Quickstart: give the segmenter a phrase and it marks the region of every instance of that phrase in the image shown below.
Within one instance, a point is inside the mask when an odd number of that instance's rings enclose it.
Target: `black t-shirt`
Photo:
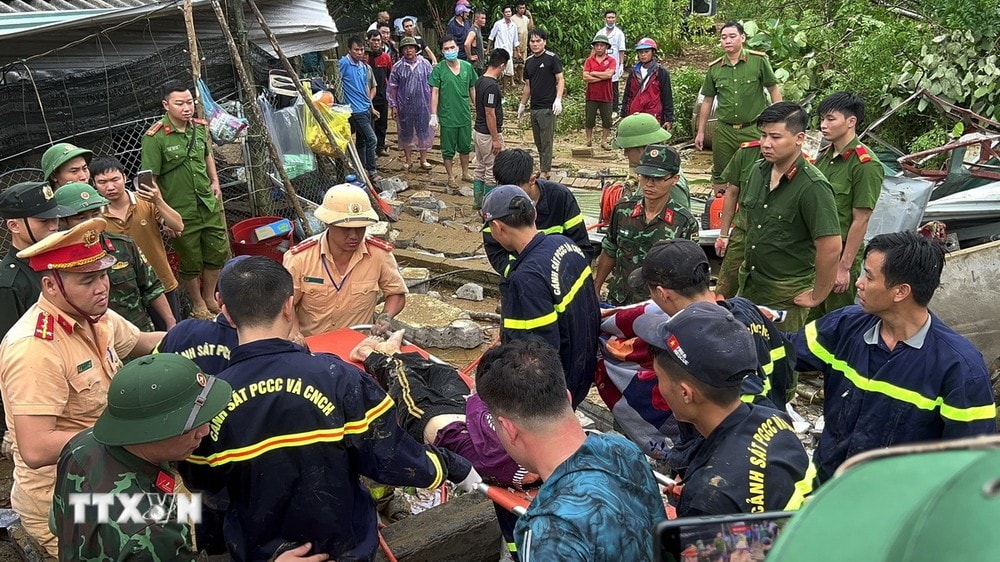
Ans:
[[[524,67],[524,78],[530,81],[530,109],[551,109],[556,96],[556,75],[563,72],[563,66],[558,56],[550,51],[545,50],[541,56],[529,56]]]
[[[809,458],[801,443],[783,414],[779,411],[761,406],[742,403],[701,444],[694,453],[690,464],[681,476],[684,486],[677,509],[678,517],[731,514],[784,510],[796,491],[796,483],[805,479],[809,470]],[[811,486],[812,475],[802,484]]]
[[[495,108],[497,123],[497,131],[501,132],[503,123],[503,112],[501,94],[501,89],[497,80],[488,76],[484,76],[479,78],[475,86],[476,97],[475,101],[476,111],[476,117],[474,127],[475,131],[484,134],[490,134],[487,124],[485,108]]]

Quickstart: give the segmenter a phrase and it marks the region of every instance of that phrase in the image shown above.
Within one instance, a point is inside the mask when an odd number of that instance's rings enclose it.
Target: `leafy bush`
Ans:
[[[671,69],[671,83],[673,92],[675,121],[672,131],[673,135],[672,143],[695,136],[691,126],[691,119],[696,101],[705,77],[705,71],[694,67],[683,67],[676,69]]]

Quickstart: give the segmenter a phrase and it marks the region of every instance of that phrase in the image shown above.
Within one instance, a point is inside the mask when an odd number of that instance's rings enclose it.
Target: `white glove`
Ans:
[[[518,108],[517,117],[520,120],[524,118],[526,108],[525,104],[521,103]]]
[[[476,486],[483,481],[483,480],[474,467],[470,467],[470,471],[466,478],[460,482],[454,484],[456,488],[468,493],[476,490]]]
[[[553,103],[552,107],[553,115],[557,116],[561,114],[563,109],[562,105],[561,98],[556,98]]]
[[[430,114],[429,126],[436,129],[438,126],[438,116],[435,114]]]

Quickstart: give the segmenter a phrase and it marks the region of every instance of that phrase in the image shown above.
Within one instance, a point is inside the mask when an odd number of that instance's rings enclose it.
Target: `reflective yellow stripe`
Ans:
[[[563,225],[564,229],[567,230],[579,224],[583,223],[584,219],[582,213],[567,220]]]
[[[774,369],[774,365],[777,361],[786,358],[786,351],[784,345],[778,347],[770,350],[770,362],[766,364],[761,368],[766,375],[772,374]]]
[[[433,482],[426,488],[430,489],[434,489],[438,487],[442,484],[445,475],[439,457],[434,453],[430,451],[425,451],[425,453],[431,461],[435,469],[435,476]]]
[[[773,372],[775,362],[786,357],[786,352],[783,345],[770,350],[770,362],[762,366],[762,370],[764,374],[762,385],[762,389],[760,393],[756,395],[750,394],[745,394],[741,395],[741,401],[748,403],[752,403],[757,396],[762,396],[766,397],[772,389],[772,385],[770,376]]]
[[[579,224],[583,223],[584,219],[582,213],[569,219],[560,225],[556,225],[543,229],[539,230],[547,235],[552,234],[560,234]]]
[[[592,275],[591,267],[587,266],[560,302],[556,303],[553,311],[542,316],[535,318],[520,320],[504,318],[503,323],[503,327],[509,329],[529,330],[548,325],[558,320],[558,315],[565,311],[576,295],[586,282]]]
[[[802,505],[807,496],[811,494],[813,490],[813,485],[816,475],[816,469],[814,464],[810,461],[805,475],[802,479],[796,482],[793,494],[784,508],[785,511],[791,511],[798,510]]]
[[[928,398],[917,392],[883,381],[875,380],[864,377],[842,360],[836,357],[819,343],[816,322],[812,322],[805,327],[805,336],[808,347],[816,357],[844,375],[846,379],[862,391],[878,393],[928,411],[939,409],[942,417],[961,422],[994,419],[996,415],[995,405],[974,406],[965,408],[960,408],[945,404],[943,397]]]
[[[517,551],[517,547],[515,542],[508,542],[507,544],[506,542],[507,550],[512,553],[516,553]]]
[[[323,442],[339,442],[347,435],[352,435],[365,433],[372,422],[387,412],[391,412],[394,401],[387,395],[383,401],[366,413],[363,419],[347,423],[342,427],[325,429],[299,433],[275,436],[258,443],[234,449],[217,452],[206,457],[193,455],[186,459],[190,463],[214,466],[219,466],[232,462],[241,462],[251,460],[273,450],[284,448],[305,446]]]
[[[565,229],[563,225],[555,225],[541,230],[539,231],[547,235],[555,234],[559,234],[563,233]]]

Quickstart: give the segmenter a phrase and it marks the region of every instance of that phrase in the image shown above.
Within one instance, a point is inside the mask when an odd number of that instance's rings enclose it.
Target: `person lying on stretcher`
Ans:
[[[529,472],[507,454],[497,437],[491,415],[482,401],[466,384],[454,367],[425,359],[417,353],[400,353],[404,331],[394,332],[387,340],[377,336],[370,336],[361,341],[351,352],[350,359],[364,364],[365,371],[373,376],[395,401],[400,426],[413,437],[427,444],[445,448],[461,455],[470,461],[486,482],[520,489],[540,481],[539,475]],[[489,367],[488,354],[477,368],[477,377]]]

